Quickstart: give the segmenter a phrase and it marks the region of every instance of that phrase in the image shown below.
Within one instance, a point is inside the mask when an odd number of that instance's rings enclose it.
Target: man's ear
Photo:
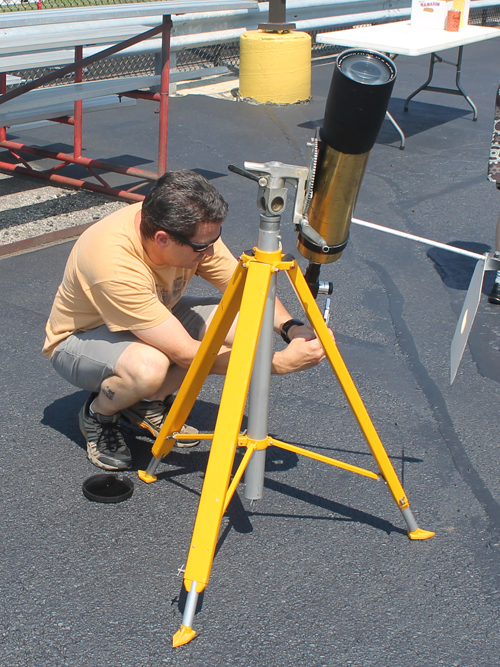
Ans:
[[[158,246],[162,250],[166,248],[170,240],[170,239],[166,232],[162,230],[158,230],[155,235],[155,240]]]

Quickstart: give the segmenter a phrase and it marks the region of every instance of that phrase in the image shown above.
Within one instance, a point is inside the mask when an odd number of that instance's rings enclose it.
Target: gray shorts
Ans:
[[[93,392],[98,392],[104,379],[114,374],[114,368],[120,356],[131,343],[141,341],[130,331],[112,332],[104,325],[91,330],[77,333],[70,336],[59,344],[52,357],[51,363],[55,370],[67,381],[77,387]],[[208,298],[182,297],[178,303],[172,308],[172,312],[180,321],[191,336],[199,341],[203,327],[213,311],[219,303],[219,298]]]

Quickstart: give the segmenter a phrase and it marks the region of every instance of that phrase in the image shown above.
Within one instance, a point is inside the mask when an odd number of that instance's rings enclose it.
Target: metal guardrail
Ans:
[[[177,72],[186,72],[186,79],[193,78],[194,71],[209,74],[224,68],[237,71],[239,64],[239,37],[244,31],[257,29],[257,25],[266,20],[269,6],[269,2],[259,2],[257,9],[209,12],[173,16],[172,44],[173,66]],[[340,51],[341,47],[314,44],[315,35],[322,32],[337,30],[357,25],[371,24],[406,19],[410,17],[411,0],[287,0],[287,20],[295,22],[298,29],[306,31],[313,36],[313,57],[324,57]],[[160,49],[160,39],[151,39],[124,52],[90,67],[85,74],[86,80],[106,79],[139,74],[154,74],[156,56]],[[471,4],[470,23],[478,25],[500,25],[500,0],[473,0]],[[29,56],[19,63],[8,73],[26,81],[52,70],[50,66],[35,69],[29,68]],[[95,4],[95,0],[74,0],[42,0],[42,7],[67,6]],[[36,2],[20,0],[0,0],[0,11],[12,11],[15,2],[33,7]],[[159,24],[158,17],[143,17],[140,24],[146,26]],[[60,64],[71,61],[75,56],[69,50]],[[120,19],[120,25],[137,23],[136,19]],[[85,55],[89,55],[103,47],[91,47],[84,50]],[[56,36],[59,26],[43,26],[44,31],[53,30]],[[117,2],[103,0],[102,4],[121,4]],[[68,83],[66,78],[53,83],[58,84]]]
[[[94,0],[1,0],[0,5],[0,11],[7,11],[11,12],[18,11],[24,11],[74,7],[104,5],[125,4],[137,2],[149,2],[155,0],[100,0],[97,2]]]
[[[314,43],[316,34],[323,32],[340,30],[358,25],[381,23],[409,19],[411,11],[411,0],[287,0],[287,20],[295,22],[298,29],[309,33],[313,38],[313,58],[327,57],[342,51],[343,47],[328,46]],[[196,34],[207,30],[207,25],[213,25],[218,31],[245,28],[249,30],[257,28],[257,24],[265,19],[268,8],[268,2],[259,2],[258,10],[242,10],[223,16],[216,17],[212,14],[200,15],[194,14],[187,17],[174,17],[174,26],[173,35],[191,35],[194,40]],[[218,64],[225,64],[236,71],[239,65],[239,42],[221,41],[218,45],[191,46],[177,52],[177,69],[192,69],[209,63],[211,59]],[[469,23],[476,25],[495,26],[500,27],[500,0],[472,0]]]

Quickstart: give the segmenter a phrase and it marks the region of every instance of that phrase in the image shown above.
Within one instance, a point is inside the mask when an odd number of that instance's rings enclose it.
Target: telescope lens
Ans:
[[[340,57],[337,64],[344,75],[353,81],[367,85],[382,85],[390,81],[395,75],[395,73],[386,61],[367,53],[351,52],[346,52],[345,57]]]

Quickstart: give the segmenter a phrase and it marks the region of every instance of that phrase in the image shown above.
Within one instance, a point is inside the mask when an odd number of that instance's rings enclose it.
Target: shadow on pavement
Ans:
[[[434,264],[434,268],[440,276],[446,286],[455,290],[465,291],[468,289],[476,263],[475,259],[437,248],[432,248],[427,251],[427,255]],[[449,245],[483,255],[485,253],[491,250],[490,246],[483,243],[456,240],[458,241],[451,241]],[[483,286],[483,293],[488,294],[491,289],[490,279],[486,280]]]
[[[473,114],[471,109],[463,109],[411,100],[408,111],[404,112],[404,98],[391,98],[388,110],[396,121],[401,127],[407,139],[408,138],[455,120]],[[376,144],[382,144],[391,143],[399,138],[397,132],[387,120],[383,125],[377,139]],[[323,125],[323,118],[316,120],[312,120],[299,124],[298,127],[314,130]]]

